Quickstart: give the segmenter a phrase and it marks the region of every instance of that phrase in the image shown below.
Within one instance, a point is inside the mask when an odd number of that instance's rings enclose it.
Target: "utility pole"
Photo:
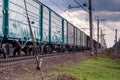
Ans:
[[[101,36],[100,36],[101,48],[102,50],[103,45],[102,36],[103,38],[102,29],[101,27]]]
[[[33,35],[32,27],[30,23],[30,19],[28,13],[27,7],[27,3],[26,0],[24,0],[25,10],[28,24],[31,36],[33,44],[33,51],[35,54],[35,56],[37,64],[36,69],[39,70],[40,70],[42,78],[41,76],[41,80],[44,80],[43,74],[41,69],[42,59],[43,58],[40,59],[39,53],[37,49],[37,44],[35,42],[34,33]]]
[[[97,48],[97,53],[99,50],[99,15],[97,18],[97,43],[98,41]]]
[[[105,34],[103,34],[103,46],[104,44],[103,48],[106,49],[107,47],[106,43],[105,38],[104,39]]]
[[[91,54],[95,55],[94,54],[94,53],[93,40],[93,32],[92,31],[93,29],[92,24],[93,26],[92,21],[92,2],[93,1],[89,0],[89,8],[88,6],[89,12],[89,18],[90,30],[90,43],[91,41],[90,45],[91,49]]]
[[[117,43],[117,29],[115,29],[115,43]]]
[[[105,41],[104,39],[103,41],[105,34],[103,34],[103,31],[101,26],[101,31],[100,40],[101,44],[101,48],[102,50],[104,46],[105,48],[104,44],[104,40]],[[102,20],[98,20],[101,21],[106,21],[106,19],[100,19]]]

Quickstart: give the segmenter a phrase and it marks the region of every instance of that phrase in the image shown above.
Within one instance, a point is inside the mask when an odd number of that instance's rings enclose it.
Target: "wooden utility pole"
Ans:
[[[39,53],[37,51],[37,43],[36,45],[34,36],[30,22],[29,15],[28,17],[28,12],[26,2],[26,0],[24,0],[25,8],[27,20],[30,32],[33,44],[33,52],[35,53],[37,64],[37,69],[39,66]]]
[[[115,29],[115,43],[117,43],[117,29]]]
[[[101,48],[102,50],[103,45],[102,36],[103,38],[102,27],[101,30],[101,36],[100,36]]]
[[[35,54],[37,66],[36,65],[37,70],[40,70],[42,78],[41,76],[41,79],[44,80],[43,74],[41,69],[42,59],[43,58],[40,59],[39,53],[37,49],[37,43],[36,45],[34,36],[30,22],[30,18],[29,17],[27,8],[27,4],[26,0],[24,0],[25,10],[28,24],[31,36],[33,44],[33,51]]]
[[[95,55],[94,54],[94,50],[93,43],[93,28],[92,24],[93,26],[92,22],[93,24],[92,19],[92,2],[93,1],[89,0],[89,18],[90,30],[90,43],[91,41],[90,45],[91,49],[91,54]]]
[[[99,50],[99,15],[97,18],[97,43],[98,41],[97,48],[97,53]]]

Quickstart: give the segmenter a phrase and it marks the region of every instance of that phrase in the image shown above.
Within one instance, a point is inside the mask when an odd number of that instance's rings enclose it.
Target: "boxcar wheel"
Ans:
[[[52,51],[52,49],[50,45],[46,45],[45,48],[45,50],[46,54],[50,54]]]
[[[2,53],[4,58],[8,58],[8,54],[6,52],[4,48],[2,48],[0,52]]]

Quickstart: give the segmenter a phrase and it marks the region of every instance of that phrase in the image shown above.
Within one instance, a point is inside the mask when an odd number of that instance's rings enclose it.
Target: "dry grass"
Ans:
[[[25,62],[15,65],[2,68],[0,68],[0,80],[39,80],[41,79],[41,75],[40,71],[37,71],[36,68],[36,62],[34,61],[30,62]],[[68,65],[72,63],[77,62],[79,60],[86,59],[88,56],[88,54],[84,53],[77,53],[75,54],[68,54],[60,55],[55,57],[45,58],[43,59],[42,68],[44,74],[44,78],[47,80],[49,80],[54,77],[58,76],[59,74],[59,73],[53,70],[56,68],[53,68],[57,65]]]

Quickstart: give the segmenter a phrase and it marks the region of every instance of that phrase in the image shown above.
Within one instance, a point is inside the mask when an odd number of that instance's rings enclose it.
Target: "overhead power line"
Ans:
[[[86,9],[85,9],[83,5],[81,4],[76,0],[74,0],[82,9],[89,13],[90,12]]]
[[[51,4],[52,3],[57,7],[63,11],[65,10],[63,9],[57,5],[54,1],[50,0]]]
[[[64,14],[65,14],[71,18],[72,18],[74,17],[70,16],[70,14],[65,11],[67,10],[65,10],[59,6],[52,0],[49,1],[56,6],[58,8],[64,12]],[[75,23],[78,24],[79,24],[79,23],[74,20]],[[80,19],[79,18],[75,16],[79,21]]]

